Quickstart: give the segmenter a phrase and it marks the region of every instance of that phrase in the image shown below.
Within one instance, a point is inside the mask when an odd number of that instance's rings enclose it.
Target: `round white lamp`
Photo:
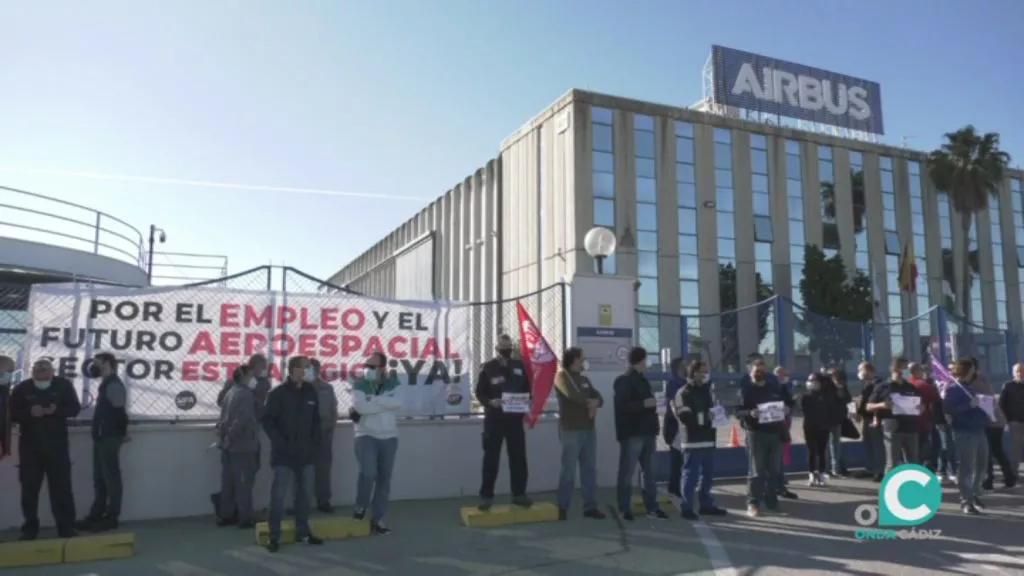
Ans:
[[[584,248],[587,254],[595,260],[597,268],[597,274],[603,274],[603,264],[605,259],[615,253],[617,246],[617,240],[615,234],[607,228],[600,226],[596,226],[587,232],[584,239]]]

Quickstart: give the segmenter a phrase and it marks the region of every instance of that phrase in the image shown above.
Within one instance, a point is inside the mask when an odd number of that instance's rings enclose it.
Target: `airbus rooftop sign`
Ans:
[[[841,127],[879,135],[884,134],[879,83],[719,46],[712,46],[712,53],[715,103],[733,107]]]

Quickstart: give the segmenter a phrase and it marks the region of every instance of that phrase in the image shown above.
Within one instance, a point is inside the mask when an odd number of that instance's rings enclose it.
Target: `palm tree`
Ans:
[[[964,259],[960,264],[960,290],[957,296],[964,319],[970,323],[971,310],[970,301],[972,268],[969,256],[969,238],[976,214],[988,208],[989,197],[997,194],[1011,159],[1009,154],[1000,150],[1000,135],[993,132],[979,134],[973,125],[969,125],[955,132],[944,134],[945,144],[930,153],[927,161],[929,177],[938,193],[946,194],[954,211],[960,218]]]

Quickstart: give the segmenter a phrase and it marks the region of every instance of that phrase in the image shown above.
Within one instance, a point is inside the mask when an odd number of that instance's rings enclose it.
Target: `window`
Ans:
[[[697,292],[697,281],[699,277],[698,252],[698,242],[696,218],[697,194],[695,179],[695,149],[693,139],[693,126],[687,122],[675,121],[677,190],[678,198],[678,231],[679,273],[681,292],[680,300],[682,307],[698,305]],[[693,285],[692,295],[687,295],[683,288],[688,283]]]
[[[885,250],[887,254],[899,256],[902,250],[899,238],[897,233],[892,231],[887,230],[885,233]]]
[[[604,151],[611,152],[613,148],[613,130],[611,125],[605,125],[595,124],[593,128],[593,149],[596,151]]]
[[[755,240],[758,242],[774,242],[771,219],[764,216],[754,216],[754,224]]]
[[[769,171],[767,155],[767,140],[765,136],[756,134],[751,134],[751,186],[753,197],[753,211],[755,215],[770,216],[771,212],[771,200],[769,188]]]
[[[658,248],[658,241],[657,232],[638,231],[637,236],[637,249],[644,251],[650,250],[655,252]]]
[[[924,205],[922,191],[921,163],[917,161],[908,161],[910,207],[912,224],[914,256],[918,274],[916,285],[917,302],[918,306],[917,312],[918,316],[930,309],[929,288],[926,252],[927,247],[926,234],[927,228],[924,223]],[[919,336],[926,336],[931,334],[930,319],[924,319],[918,324],[921,331]]]
[[[837,216],[845,211],[840,208],[836,194],[832,147],[818,146],[819,189],[821,198],[821,207],[823,248],[826,256],[831,257],[837,254],[841,246],[838,224],[836,220]]]
[[[699,277],[699,258],[694,254],[686,254],[680,256],[679,260],[680,264],[680,278],[697,281]]]
[[[607,227],[613,231],[616,231],[615,201],[616,197],[613,125],[614,115],[611,110],[595,107],[591,109],[593,138],[592,149],[594,212],[594,225]],[[608,274],[616,274],[616,263],[614,256],[604,259],[603,271]],[[593,268],[597,272],[596,260]]]
[[[655,235],[654,239],[645,239],[643,248],[638,241],[638,266],[637,275],[641,285],[641,292],[646,286],[650,292],[641,295],[640,305],[653,307],[657,311],[659,306],[658,292],[659,280],[659,253],[657,249],[658,211],[656,159],[656,147],[653,117],[642,115],[634,115],[634,126],[636,186],[636,227],[638,234],[651,233]],[[647,350],[660,351],[660,316],[655,316],[651,320],[652,326],[644,344]]]
[[[714,132],[715,148],[715,166],[716,210],[717,236],[719,252],[718,263],[735,265],[735,217],[732,162],[732,131],[727,129],[716,128]],[[721,358],[733,358],[737,352],[736,345],[739,337],[734,334],[723,334],[720,344]],[[721,311],[735,309],[737,302],[720,302]],[[718,287],[721,293],[721,275],[716,274]]]
[[[614,201],[605,199],[594,199],[594,222],[595,226],[604,226],[614,230],[615,226]]]
[[[699,308],[699,304],[700,300],[699,295],[699,286],[697,281],[680,281],[680,297],[681,305],[690,307]]]

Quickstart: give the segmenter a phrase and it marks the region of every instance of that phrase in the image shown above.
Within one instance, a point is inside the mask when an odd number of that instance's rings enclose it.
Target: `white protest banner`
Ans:
[[[119,372],[129,388],[129,411],[133,418],[158,419],[209,418],[218,416],[217,394],[236,367],[258,352],[270,358],[272,382],[281,382],[283,362],[296,354],[320,360],[324,379],[336,386],[342,415],[350,404],[350,382],[359,378],[369,356],[379,351],[387,355],[389,369],[401,384],[400,394],[405,403],[404,416],[430,416],[470,412],[471,339],[470,314],[466,307],[430,302],[421,303],[381,300],[345,293],[319,294],[243,291],[211,287],[155,288],[137,289],[79,284],[35,285],[31,291],[26,363],[45,357],[52,359],[58,374],[72,380],[88,407],[97,383],[84,376],[90,360],[97,352],[112,352],[119,360]]]

